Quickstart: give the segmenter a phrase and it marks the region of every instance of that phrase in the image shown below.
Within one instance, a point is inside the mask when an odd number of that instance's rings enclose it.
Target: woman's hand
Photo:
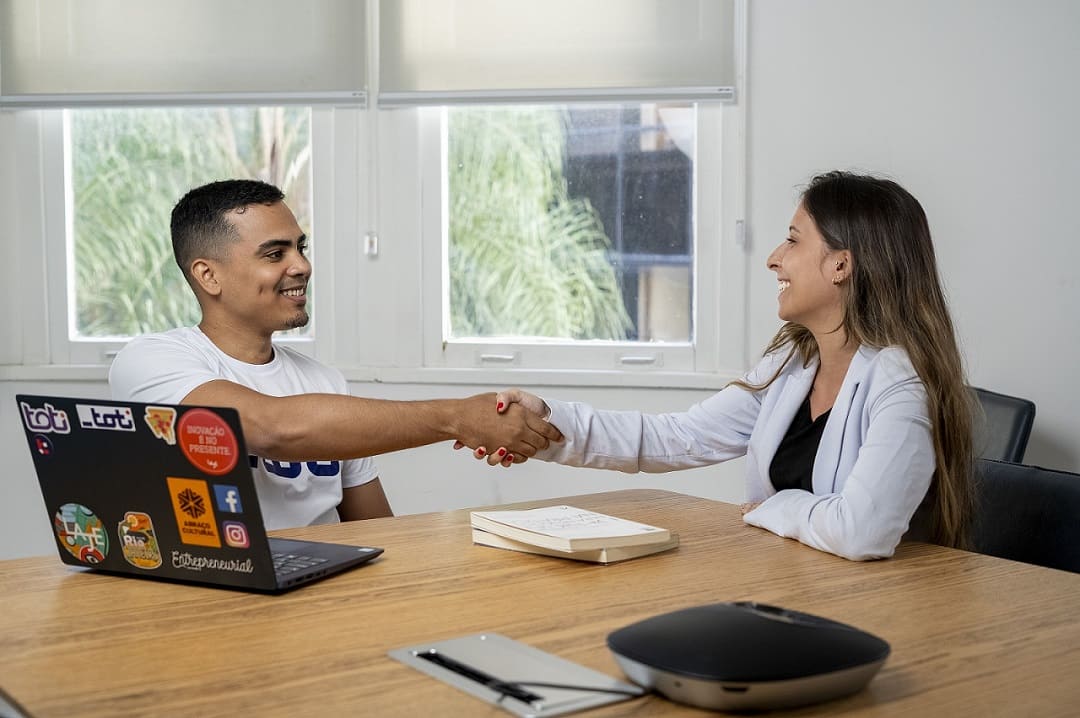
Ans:
[[[538,396],[517,388],[500,391],[496,396],[496,412],[501,413],[506,411],[511,403],[517,403],[526,409],[538,415],[545,420],[550,416],[550,407]]]

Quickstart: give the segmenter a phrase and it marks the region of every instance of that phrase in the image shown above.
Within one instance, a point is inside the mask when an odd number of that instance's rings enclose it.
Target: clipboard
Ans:
[[[392,650],[387,654],[392,658],[497,707],[524,718],[561,715],[639,697],[648,691],[496,633],[482,633]]]

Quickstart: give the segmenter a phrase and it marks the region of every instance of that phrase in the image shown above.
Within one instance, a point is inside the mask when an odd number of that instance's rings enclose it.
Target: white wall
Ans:
[[[774,277],[764,269],[765,256],[784,236],[798,186],[816,172],[838,167],[887,173],[909,188],[926,206],[973,383],[1033,399],[1039,407],[1027,458],[1030,463],[1080,471],[1080,432],[1074,417],[1080,404],[1080,386],[1072,378],[1080,353],[1080,323],[1073,317],[1080,302],[1080,246],[1073,197],[1080,192],[1080,143],[1073,125],[1080,114],[1080,44],[1073,38],[1080,23],[1080,3],[1062,0],[1019,3],[1014,0],[750,0],[748,186],[752,251],[748,294],[751,346],[762,347],[776,328]],[[635,486],[658,486],[733,501],[740,500],[742,462],[667,476],[637,477],[529,463],[509,471],[491,469],[443,445],[383,456],[378,461],[394,510],[408,513]],[[108,389],[100,382],[0,382],[0,451],[6,460],[0,509],[0,557],[50,553],[55,550],[12,398],[16,391],[105,397]],[[606,407],[661,411],[679,409],[706,395],[707,391],[554,387],[543,390],[552,397],[584,400]],[[353,383],[354,394],[399,399],[465,395],[488,387]],[[0,249],[35,239],[20,236],[0,218]],[[0,206],[17,185],[0,161]],[[17,299],[5,285],[6,312],[17,311]]]
[[[1074,378],[1080,358],[1080,242],[1075,238],[1080,187],[1080,139],[1076,119],[1080,113],[1080,40],[1080,4],[1072,0],[751,0],[750,5],[749,191],[754,244],[752,261],[759,267],[784,233],[791,211],[792,185],[830,168],[858,168],[888,173],[921,199],[927,212],[973,384],[1034,400],[1038,413],[1025,461],[1080,472],[1080,385]],[[764,345],[773,330],[773,274],[761,270],[750,274],[751,346]]]

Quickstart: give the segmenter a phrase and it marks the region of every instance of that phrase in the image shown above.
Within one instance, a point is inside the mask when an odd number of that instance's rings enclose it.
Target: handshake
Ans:
[[[463,417],[463,428],[471,429],[454,442],[454,449],[471,448],[475,459],[486,460],[490,466],[500,465],[508,467],[515,463],[522,463],[539,451],[547,448],[551,441],[563,441],[562,433],[547,421],[550,411],[548,406],[540,397],[519,389],[507,389],[494,395],[488,394],[478,395],[468,400],[470,417]]]

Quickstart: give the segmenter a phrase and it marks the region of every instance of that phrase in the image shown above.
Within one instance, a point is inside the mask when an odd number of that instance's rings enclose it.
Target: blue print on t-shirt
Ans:
[[[312,475],[323,477],[330,477],[338,475],[341,469],[341,462],[336,460],[330,461],[286,462],[280,462],[266,459],[262,459],[263,466],[268,473],[284,478],[293,479],[299,477],[305,466]],[[250,456],[253,469],[259,461],[258,457]]]

